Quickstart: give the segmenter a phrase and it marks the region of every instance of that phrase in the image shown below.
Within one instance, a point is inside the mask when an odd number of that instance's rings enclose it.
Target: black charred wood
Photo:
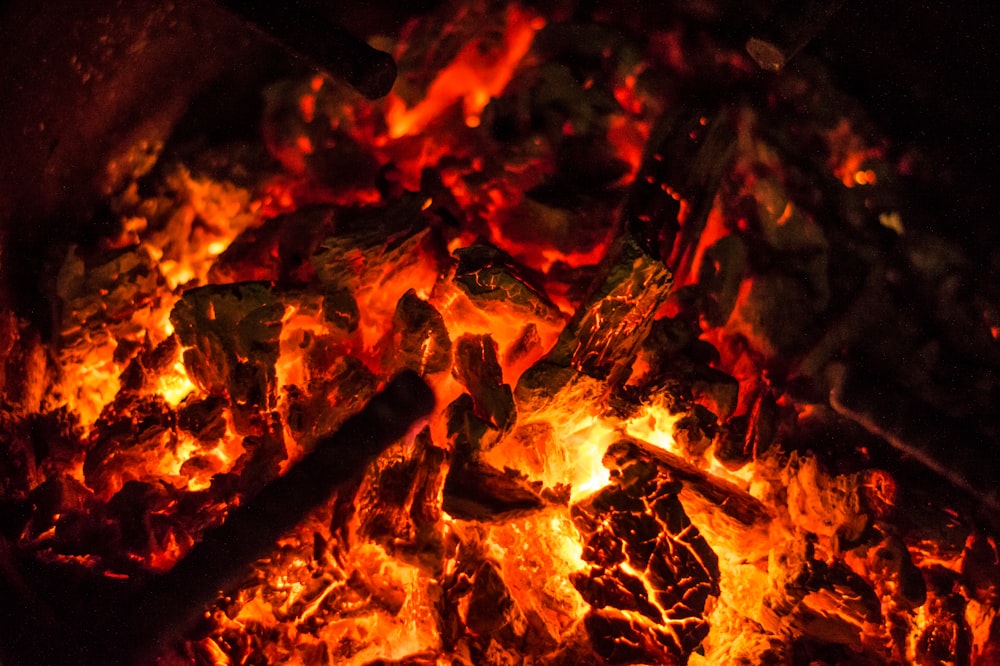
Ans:
[[[394,84],[397,72],[396,64],[389,54],[375,49],[343,28],[332,23],[320,14],[297,3],[274,3],[267,0],[257,0],[242,2],[235,0],[215,0],[221,5],[239,17],[250,27],[283,47],[291,54],[317,69],[347,82],[369,99],[377,99],[387,94]]]
[[[443,509],[452,516],[461,519],[487,521],[510,515],[527,513],[542,508],[546,503],[542,497],[540,484],[532,484],[522,475],[509,469],[501,470],[482,460],[481,454],[495,444],[499,432],[492,425],[477,416],[473,398],[467,394],[463,394],[447,407],[448,437],[454,452],[452,461],[443,487]]]
[[[542,488],[531,484],[526,478],[511,470],[499,470],[478,459],[467,459],[456,461],[450,469],[444,485],[443,508],[447,513],[455,518],[488,522],[503,518],[531,513],[546,506],[546,501],[541,495]]]

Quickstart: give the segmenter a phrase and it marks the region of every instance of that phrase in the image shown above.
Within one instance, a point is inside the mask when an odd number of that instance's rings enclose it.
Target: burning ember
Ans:
[[[849,359],[887,296],[886,270],[862,239],[901,247],[906,237],[889,145],[815,65],[763,79],[745,53],[713,43],[684,16],[639,35],[609,16],[571,17],[518,5],[470,3],[412,20],[391,48],[401,74],[391,94],[374,102],[323,76],[294,77],[267,84],[261,136],[256,144],[172,146],[109,201],[120,228],[95,247],[68,247],[50,289],[58,331],[49,343],[8,310],[0,322],[5,361],[0,500],[4,583],[28,608],[49,645],[31,648],[55,661],[146,661],[167,664],[985,664],[1000,659],[998,548],[965,493],[996,509],[997,494],[865,406],[868,383]],[[975,335],[991,336],[1000,321],[995,308],[982,312]],[[923,480],[925,468],[946,473],[952,482]],[[705,92],[701,79],[725,83],[729,91]],[[923,463],[902,462],[888,441]],[[899,345],[921,338],[908,328]]]

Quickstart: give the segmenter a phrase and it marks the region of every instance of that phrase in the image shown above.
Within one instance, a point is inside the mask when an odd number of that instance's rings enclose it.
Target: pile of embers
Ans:
[[[109,202],[121,230],[92,247],[69,247],[49,289],[59,331],[47,341],[10,310],[0,320],[4,400],[0,414],[0,521],[6,614],[33,627],[7,651],[57,661],[122,659],[204,664],[993,663],[1000,648],[995,470],[988,453],[997,435],[1000,299],[980,286],[961,250],[910,228],[903,178],[923,168],[918,147],[891,145],[814,62],[764,77],[743,54],[715,43],[701,27],[706,7],[636,28],[599,15],[545,15],[523,6],[447,5],[409,25],[393,48],[401,78],[388,98],[371,103],[332,81],[306,75],[268,84],[260,139],[221,146],[181,136]],[[281,479],[304,479],[317,450],[335,461],[328,494],[303,517],[279,501]],[[357,460],[358,412],[399,372],[408,372],[362,414],[400,429]],[[248,506],[264,531],[294,521],[259,560]],[[429,416],[406,410],[427,382],[438,405]],[[230,558],[236,570],[222,573],[214,560]]]

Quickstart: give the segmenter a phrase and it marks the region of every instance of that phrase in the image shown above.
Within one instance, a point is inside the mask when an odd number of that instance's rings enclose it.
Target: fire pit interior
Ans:
[[[309,20],[285,23],[226,2],[170,6],[192,73],[163,78],[173,101],[116,135],[115,150],[97,150],[88,168],[74,145],[51,143],[48,172],[3,189],[0,452],[0,658],[5,663],[474,665],[669,664],[1000,664],[997,459],[1000,350],[999,260],[986,235],[943,231],[932,223],[934,199],[920,190],[962,171],[935,168],[936,146],[892,127],[841,78],[820,44],[798,51],[821,29],[781,18],[791,5],[767,2],[738,16],[722,1],[619,9],[611,2],[509,3],[474,0],[423,3],[402,14],[381,5],[312,13],[338,23],[330,77],[272,44],[309,33]],[[761,39],[789,48],[778,72],[762,68]],[[364,70],[366,47],[352,35],[391,55],[398,73],[390,92],[392,62]],[[162,70],[138,37],[131,45],[151,70]],[[822,17],[842,3],[804,3]],[[210,68],[193,62],[219,44]],[[184,31],[205,25],[204,45]]]

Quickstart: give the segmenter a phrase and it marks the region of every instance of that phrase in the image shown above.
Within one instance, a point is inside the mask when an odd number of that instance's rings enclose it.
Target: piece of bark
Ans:
[[[896,608],[905,611],[914,611],[927,601],[927,589],[921,570],[915,566],[906,545],[900,537],[893,534],[884,534],[876,530],[873,542],[865,544],[851,551],[850,557],[859,557],[863,562],[862,575],[866,574],[869,581],[881,595],[891,597]]]
[[[18,414],[28,414],[42,411],[42,402],[49,389],[47,376],[49,359],[49,353],[38,331],[30,327],[27,322],[19,318],[12,311],[0,310],[0,360],[0,394],[4,395],[5,409]]]
[[[701,366],[689,385],[694,400],[715,415],[720,422],[726,421],[734,412],[737,406],[739,390],[739,382],[729,374],[708,366]]]

